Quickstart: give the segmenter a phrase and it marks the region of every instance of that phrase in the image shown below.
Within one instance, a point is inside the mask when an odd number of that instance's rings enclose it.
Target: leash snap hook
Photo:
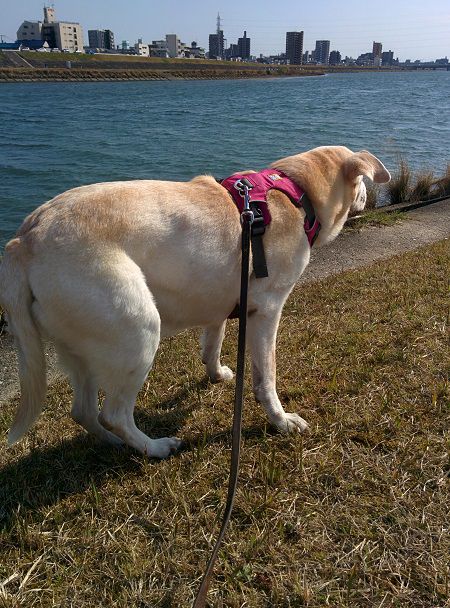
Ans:
[[[241,214],[241,224],[247,223],[251,225],[255,219],[253,210],[250,207],[250,202],[249,187],[246,183],[242,183],[242,187],[244,192],[243,197],[244,195],[244,206],[243,210]]]

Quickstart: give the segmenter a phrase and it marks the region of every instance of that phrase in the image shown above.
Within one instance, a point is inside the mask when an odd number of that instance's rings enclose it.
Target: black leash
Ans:
[[[244,209],[241,214],[242,234],[242,253],[240,299],[239,304],[239,322],[238,345],[233,425],[232,430],[232,446],[229,481],[226,506],[222,521],[221,529],[210,558],[199,590],[192,608],[204,608],[206,604],[206,597],[221,543],[229,523],[237,486],[240,453],[242,418],[244,383],[247,311],[250,241],[254,216],[249,204],[248,188],[246,187],[244,197]]]

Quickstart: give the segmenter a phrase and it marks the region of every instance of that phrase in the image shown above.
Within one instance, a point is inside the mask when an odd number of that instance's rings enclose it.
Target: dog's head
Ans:
[[[322,228],[316,243],[320,245],[334,238],[341,231],[350,210],[363,210],[366,203],[367,195],[363,177],[365,176],[377,183],[384,183],[390,181],[390,174],[379,159],[367,151],[353,152],[344,146],[323,146],[304,153],[282,159],[276,162],[272,166],[283,171],[303,188],[307,193],[313,204]]]
[[[390,174],[378,158],[367,151],[364,150],[353,154],[344,162],[343,168],[345,176],[349,185],[354,188],[354,193],[350,192],[349,198],[354,197],[350,206],[350,211],[362,211],[365,206],[367,198],[366,187],[363,180],[364,175],[372,181],[376,183],[387,183],[391,178]]]

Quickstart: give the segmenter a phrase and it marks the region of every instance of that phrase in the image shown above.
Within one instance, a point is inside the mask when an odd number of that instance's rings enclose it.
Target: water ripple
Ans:
[[[262,167],[278,158],[320,145],[341,144],[354,149],[366,148],[379,155],[391,170],[401,155],[414,167],[426,166],[441,171],[449,160],[450,123],[449,118],[450,72],[429,73],[342,74],[313,78],[287,78],[262,80],[95,83],[25,83],[1,84],[0,92],[0,246],[12,235],[26,213],[63,190],[86,183],[133,178],[188,179],[197,174],[208,173],[223,176],[244,167]]]

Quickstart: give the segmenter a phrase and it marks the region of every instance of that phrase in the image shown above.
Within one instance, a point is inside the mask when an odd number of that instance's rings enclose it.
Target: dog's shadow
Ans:
[[[116,448],[99,442],[85,433],[81,433],[74,438],[61,441],[52,447],[35,447],[26,455],[0,469],[0,527],[12,525],[17,513],[24,515],[24,511],[33,512],[56,503],[67,496],[84,492],[90,488],[98,488],[108,479],[134,474],[138,475],[145,463],[145,458],[128,448]],[[200,406],[197,400],[192,398],[193,392],[204,390],[209,384],[208,378],[198,381],[189,382],[173,396],[158,404],[157,412],[140,408],[136,410],[137,425],[153,438],[176,434],[192,412]],[[208,436],[202,435],[191,437],[188,444],[184,444],[182,451],[194,451],[199,447],[204,447],[205,443],[227,443],[231,437],[227,431]],[[248,429],[244,435],[260,433],[261,429]],[[155,467],[160,462],[154,459]]]

